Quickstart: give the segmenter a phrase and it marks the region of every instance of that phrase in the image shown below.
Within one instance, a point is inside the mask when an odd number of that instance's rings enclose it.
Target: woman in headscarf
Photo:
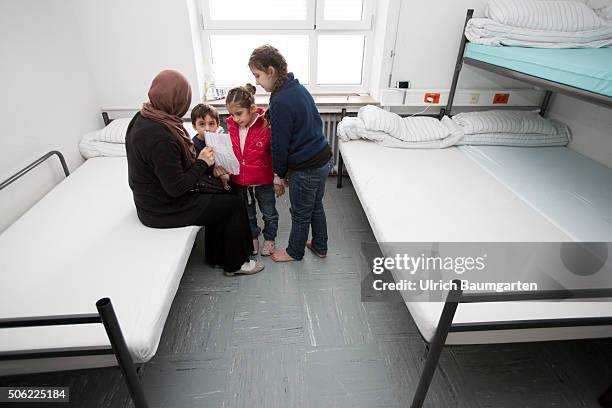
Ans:
[[[144,225],[155,228],[174,228],[194,225],[205,226],[205,254],[208,262],[222,267],[228,276],[257,273],[263,269],[263,264],[248,259],[253,249],[246,208],[238,196],[226,193],[208,194],[192,191],[199,179],[213,171],[214,157],[211,148],[204,148],[197,158],[192,141],[183,126],[182,118],[188,110],[191,102],[191,88],[186,78],[178,71],[166,70],[161,72],[154,78],[148,94],[149,100],[134,117],[128,127],[126,138],[129,184],[133,194],[138,216]]]

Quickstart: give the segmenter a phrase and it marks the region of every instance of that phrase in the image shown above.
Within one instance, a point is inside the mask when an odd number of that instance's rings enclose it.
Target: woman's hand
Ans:
[[[228,173],[223,167],[219,165],[215,165],[214,169],[213,170],[213,176],[216,177],[220,177],[224,175],[228,174]]]
[[[198,157],[198,159],[200,159],[206,162],[208,166],[212,166],[214,163],[214,154],[212,148],[208,147],[204,147],[200,153]]]

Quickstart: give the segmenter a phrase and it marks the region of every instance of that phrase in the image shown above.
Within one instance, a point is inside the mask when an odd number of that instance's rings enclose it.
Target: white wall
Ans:
[[[26,0],[22,1],[0,0],[0,54],[2,58],[0,65],[0,116],[0,178],[4,180],[29,163],[51,150],[59,150],[64,153],[71,170],[79,166],[83,160],[78,150],[78,142],[83,134],[101,126],[101,120],[89,70],[81,53],[83,47],[69,0]],[[64,177],[58,161],[54,158],[0,192],[0,232],[5,229]]]
[[[192,86],[193,102],[200,100],[200,91],[197,60],[201,60],[201,54],[196,54],[192,34],[192,26],[197,23],[189,14],[196,9],[185,0],[71,0],[86,46],[87,58],[90,64],[94,79],[94,83],[101,107],[140,107],[147,99],[147,93],[152,80],[157,73],[164,69],[175,69],[183,73],[189,80]]]
[[[474,8],[476,17],[482,16],[487,0],[455,0],[405,1],[401,1],[399,28],[397,34],[396,56],[393,64],[392,85],[401,80],[410,80],[412,88],[450,88],[467,9]],[[463,67],[458,88],[527,88],[525,84],[507,78],[501,77],[470,67]]]

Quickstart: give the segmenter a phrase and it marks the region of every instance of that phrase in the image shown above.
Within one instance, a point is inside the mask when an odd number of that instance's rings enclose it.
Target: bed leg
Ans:
[[[607,408],[612,408],[612,385],[610,385],[606,391],[598,398],[598,402],[602,407]]]
[[[420,408],[422,407],[434,374],[449,331],[462,293],[459,280],[452,280],[455,284],[454,289],[450,291],[447,298],[435,333],[433,339],[430,344],[429,350],[427,358],[410,408]]]
[[[341,152],[339,152],[338,159],[337,178],[337,187],[338,189],[342,188],[343,164],[343,160]]]
[[[104,298],[95,303],[111,344],[126,383],[133,402],[136,408],[148,408],[148,404],[145,398],[143,390],[134,364],[128,349],[111,302],[109,298]]]

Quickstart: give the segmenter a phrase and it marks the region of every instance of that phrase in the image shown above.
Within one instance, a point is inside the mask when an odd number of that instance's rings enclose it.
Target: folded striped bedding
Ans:
[[[412,148],[427,148],[427,149],[448,147],[456,143],[463,135],[458,127],[446,116],[442,121],[431,117],[411,117],[403,118],[396,114],[371,105],[360,107],[357,117],[346,117],[338,124],[337,133],[339,138],[344,141],[359,139],[364,139],[373,141],[387,147]]]
[[[556,131],[551,121],[540,116],[537,112],[527,111],[491,110],[489,111],[460,113],[453,116],[453,121],[463,129],[466,134],[493,133],[512,133],[517,134],[522,133],[551,134]]]
[[[564,0],[490,0],[485,7],[485,16],[504,25],[529,29],[555,31],[573,32],[591,30],[602,27],[605,23],[593,10],[581,2]]]
[[[560,122],[542,117],[537,112],[525,111],[491,110],[492,111],[462,113],[455,115],[452,121],[463,130],[464,136],[455,144],[460,145],[496,145],[533,147],[550,146],[565,146],[571,141],[571,135],[568,127]]]
[[[450,118],[446,116],[440,121],[430,117],[403,117],[375,106],[363,106],[358,112],[357,117],[346,117],[338,124],[337,133],[339,138],[344,141],[359,139],[371,140],[386,147],[401,148],[422,148],[433,149],[444,148],[456,145],[496,145],[534,147],[539,146],[564,146],[570,142],[570,132],[567,126],[559,122],[543,118],[534,112],[492,110],[494,111],[462,113]]]
[[[488,18],[473,18],[468,21],[465,31],[466,38],[471,42],[479,44],[494,46],[518,46],[536,48],[600,48],[612,45],[612,25],[607,25],[594,30],[569,32],[563,31],[551,31],[528,29],[504,25]]]
[[[487,45],[497,46],[501,45],[546,48],[596,48],[612,46],[612,22],[602,19],[590,8],[584,4],[576,1],[567,1],[509,0],[490,0],[485,9],[485,18],[472,18],[466,25],[465,35],[470,42]]]
[[[467,134],[456,143],[456,145],[488,145],[528,147],[562,146],[566,146],[570,140],[570,134],[567,126],[559,122],[551,120],[554,123],[555,132],[550,134],[528,133],[521,134],[519,133],[489,133]]]

